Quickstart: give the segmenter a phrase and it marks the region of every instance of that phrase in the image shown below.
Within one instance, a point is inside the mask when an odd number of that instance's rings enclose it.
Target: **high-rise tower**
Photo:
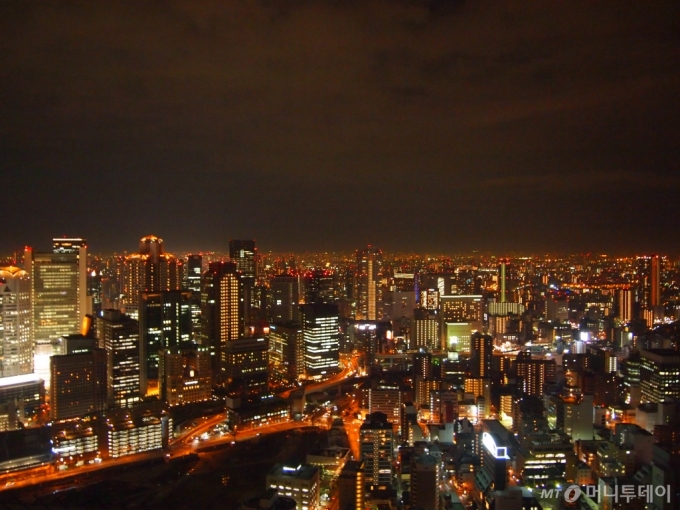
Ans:
[[[213,354],[213,369],[218,373],[223,360],[223,348],[227,342],[236,340],[244,334],[244,310],[245,306],[244,285],[240,274],[234,262],[212,262],[204,273],[203,277],[201,297],[201,330],[200,341],[201,345],[210,347]]]
[[[258,276],[257,271],[257,251],[254,240],[229,240],[229,252],[230,260],[235,264],[238,271],[240,271],[245,295],[245,302],[247,306],[245,309],[246,314],[244,319],[247,324],[252,314],[250,309],[259,307],[254,291]]]
[[[163,240],[155,236],[151,235],[140,239],[139,252],[126,256],[124,268],[124,300],[125,312],[136,320],[138,316],[139,298],[141,292],[156,292],[180,289],[182,278],[182,262],[169,253],[165,253]]]
[[[117,310],[107,309],[102,311],[97,320],[97,333],[100,343],[107,351],[107,373],[108,403],[110,407],[130,407],[140,401],[141,396],[140,385],[141,375],[139,335],[139,323]]]
[[[15,266],[0,268],[0,377],[14,376],[33,373],[33,354],[34,348],[31,336],[31,282],[27,272]]]
[[[282,275],[278,275],[271,279],[271,318],[274,323],[283,323],[289,321],[299,322],[300,316],[299,312],[300,294],[300,276],[295,274],[286,274]]]
[[[355,296],[357,302],[356,307],[358,319],[377,320],[379,319],[378,315],[381,315],[378,304],[381,300],[380,285],[380,279],[382,271],[382,251],[374,248],[369,244],[366,249],[357,251],[356,254],[356,284],[357,290]]]
[[[60,354],[58,340],[62,336],[79,333],[84,317],[91,312],[87,294],[87,248],[85,239],[75,238],[54,238],[52,252],[34,252],[31,247],[26,248],[24,259],[25,269],[29,274],[31,282],[32,323],[33,342],[35,347],[34,362],[35,373],[45,380],[45,386],[49,389],[50,373],[49,356]]]

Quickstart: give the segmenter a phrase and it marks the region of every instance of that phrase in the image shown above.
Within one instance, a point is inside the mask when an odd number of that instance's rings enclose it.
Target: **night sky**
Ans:
[[[369,243],[391,250],[466,252],[592,251],[631,253],[680,251],[680,2],[676,0],[633,1],[601,0],[500,1],[496,0],[238,0],[169,2],[65,1],[7,1],[0,2],[0,168],[3,176],[1,254],[28,244],[47,249],[54,234],[86,236],[93,251],[134,250],[140,237],[151,232],[164,238],[169,251],[225,249],[230,238],[255,238],[261,250],[350,250]]]

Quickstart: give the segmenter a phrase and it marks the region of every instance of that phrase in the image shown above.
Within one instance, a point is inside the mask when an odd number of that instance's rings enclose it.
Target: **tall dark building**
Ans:
[[[652,255],[650,262],[649,295],[649,302],[651,307],[656,307],[662,304],[661,299],[661,261],[659,255]]]
[[[221,367],[226,360],[222,356],[223,347],[230,341],[236,340],[242,336],[245,328],[244,309],[246,307],[244,285],[241,274],[234,262],[215,262],[210,264],[203,276],[201,299],[201,330],[200,345],[209,346],[213,353],[213,368],[217,374],[221,371]]]
[[[52,420],[56,421],[82,417],[88,414],[105,411],[107,407],[107,354],[105,349],[95,348],[88,351],[73,354],[55,355],[50,358],[51,368],[50,406]]]
[[[203,271],[202,268],[202,256],[200,255],[192,254],[187,256],[186,277],[186,288],[194,292],[200,293],[201,289],[201,279]]]
[[[471,342],[472,346],[472,355],[471,372],[474,377],[490,377],[491,369],[493,346],[493,337],[477,332],[472,335]]]
[[[107,375],[108,403],[110,407],[129,407],[139,402],[141,398],[140,377],[141,377],[140,360],[139,323],[135,320],[117,310],[104,309],[97,319],[97,335],[107,354]]]
[[[299,323],[288,323],[286,324],[273,324],[270,326],[269,341],[269,359],[271,367],[271,376],[274,383],[288,386],[293,384],[299,380],[299,378],[305,374],[305,357],[304,340],[302,328]]]
[[[299,275],[293,274],[284,274],[273,277],[270,282],[271,288],[271,309],[270,316],[273,323],[283,323],[289,321],[299,322],[300,318],[300,312],[299,308],[300,302],[300,279]]]
[[[229,255],[231,262],[235,263],[237,269],[241,274],[245,294],[246,312],[245,321],[248,322],[251,316],[250,309],[260,307],[254,295],[254,290],[258,275],[257,272],[257,251],[254,240],[229,240]]]
[[[334,272],[322,269],[317,269],[307,272],[304,276],[304,284],[305,302],[309,304],[318,303],[322,303],[331,304],[335,302],[334,287]]]
[[[378,304],[382,301],[380,281],[382,270],[383,259],[381,250],[375,249],[369,245],[366,249],[356,251],[356,291],[354,297],[356,300],[356,319],[376,320],[380,319],[382,314]]]
[[[143,395],[157,388],[159,359],[159,350],[176,347],[183,343],[189,342],[191,338],[191,291],[176,291],[148,292],[141,292],[139,302],[139,310],[141,377],[141,390]]]
[[[203,270],[202,269],[202,255],[189,255],[187,259],[186,284],[186,288],[191,291],[190,307],[191,309],[192,336],[192,341],[197,342],[199,335],[201,307],[201,287]]]

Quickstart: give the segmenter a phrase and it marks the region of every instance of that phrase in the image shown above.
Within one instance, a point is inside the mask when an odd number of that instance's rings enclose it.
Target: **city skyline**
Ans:
[[[386,250],[457,252],[470,250],[523,251],[679,252],[680,246],[672,231],[678,187],[680,48],[677,41],[678,2],[663,0],[650,5],[611,2],[555,2],[526,5],[481,1],[262,2],[237,5],[206,0],[172,8],[95,2],[86,5],[7,3],[0,8],[3,89],[0,110],[0,169],[15,184],[0,204],[6,222],[0,252],[16,251],[15,240],[32,246],[56,234],[77,232],[105,252],[135,248],[119,241],[119,230],[138,229],[133,239],[152,231],[172,240],[172,250],[226,249],[228,238],[254,238],[278,251],[354,249],[371,243]]]

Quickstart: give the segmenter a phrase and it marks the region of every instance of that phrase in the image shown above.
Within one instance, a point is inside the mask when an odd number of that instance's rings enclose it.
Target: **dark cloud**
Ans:
[[[264,249],[348,249],[370,241],[394,249],[450,250],[495,249],[675,250],[673,196],[678,192],[680,49],[680,3],[670,0],[649,3],[565,1],[543,2],[412,0],[201,2],[3,2],[0,7],[0,167],[8,178],[0,211],[6,221],[0,248],[6,251],[26,243],[44,244],[55,233],[88,235],[94,249],[132,249],[141,234],[157,232],[175,249],[223,248],[230,237],[255,236]],[[549,214],[558,204],[562,213]]]

